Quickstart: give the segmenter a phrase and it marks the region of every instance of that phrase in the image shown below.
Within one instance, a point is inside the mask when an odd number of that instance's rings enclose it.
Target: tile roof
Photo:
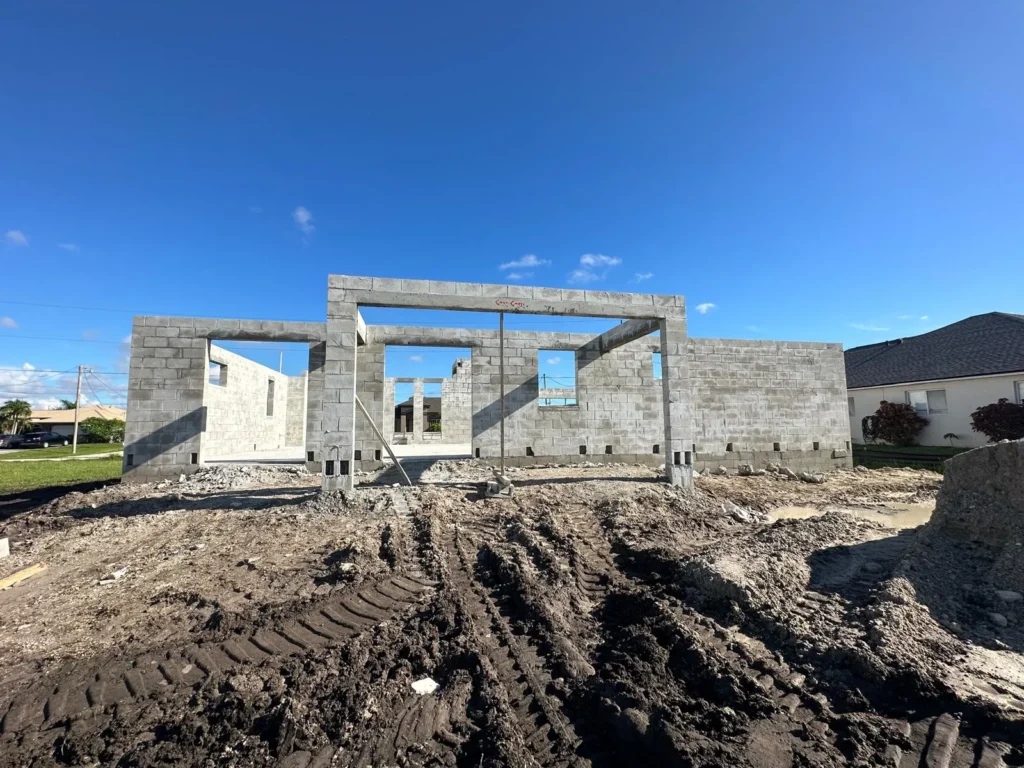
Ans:
[[[30,419],[31,424],[38,426],[74,423],[74,409],[58,410],[33,410]],[[91,417],[107,419],[118,419],[124,421],[127,413],[124,409],[113,406],[97,405],[95,406],[84,406],[79,409],[79,422]]]
[[[974,316],[921,335],[853,348],[845,351],[847,388],[859,388],[919,381],[937,380],[1024,371],[1024,315],[993,312]]]

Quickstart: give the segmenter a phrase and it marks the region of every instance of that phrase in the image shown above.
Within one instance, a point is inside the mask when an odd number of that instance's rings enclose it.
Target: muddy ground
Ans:
[[[667,487],[646,467],[618,466],[516,470],[514,498],[482,501],[477,486],[490,472],[468,461],[413,466],[418,489],[393,488],[387,471],[356,493],[318,494],[318,478],[279,470],[210,470],[177,483],[75,494],[12,517],[1,525],[14,545],[0,576],[41,560],[47,571],[0,595],[0,765],[236,766],[619,766],[991,766],[1024,764],[1024,611],[1003,607],[1006,626],[992,625],[991,585],[971,584],[978,603],[949,606],[948,591],[914,541],[919,531],[899,531],[835,510],[817,518],[768,522],[764,512],[780,506],[821,507],[932,500],[942,478],[929,472],[897,470],[833,472],[820,486],[771,476],[701,478],[692,494]],[[420,696],[411,685],[429,676],[437,692]],[[947,581],[958,573],[953,562],[940,570]]]

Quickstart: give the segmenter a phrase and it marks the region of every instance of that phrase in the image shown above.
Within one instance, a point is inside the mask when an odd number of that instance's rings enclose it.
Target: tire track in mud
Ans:
[[[419,603],[421,596],[435,586],[421,570],[412,567],[405,575],[395,575],[332,598],[296,617],[246,635],[238,635],[223,641],[192,643],[173,650],[144,654],[132,660],[114,660],[96,667],[80,662],[51,674],[50,679],[15,696],[0,719],[0,740],[7,740],[27,731],[53,729],[79,718],[98,715],[113,705],[121,705],[166,693],[176,688],[194,688],[214,676],[227,674],[245,666],[307,653],[342,644]]]
[[[625,557],[635,562],[621,572],[631,582],[649,590],[657,610],[672,619],[681,633],[698,638],[695,646],[711,650],[743,677],[760,687],[791,720],[820,735],[827,735],[829,744],[837,747],[840,735],[830,729],[843,729],[843,716],[837,715],[825,694],[804,685],[805,675],[790,668],[784,658],[773,653],[759,640],[757,623],[748,628],[754,635],[733,628],[725,631],[712,616],[706,616],[688,602],[685,593],[660,578],[633,572],[638,561],[653,572],[672,573],[674,563],[665,562],[662,570],[646,554],[625,545]],[[1020,745],[1024,732],[1006,734],[990,727],[984,714],[972,723],[963,711],[943,711],[943,702],[923,699],[919,715],[907,710],[848,712],[844,714],[887,720],[893,739],[875,758],[890,768],[1003,768],[1024,763],[1024,753]],[[911,533],[904,531],[873,543],[871,573],[865,574],[862,560],[848,548],[837,548],[818,559],[818,571],[795,612],[804,615],[823,609],[830,599],[824,592],[842,593],[848,609],[870,604],[880,584],[898,563],[910,543]],[[759,619],[775,627],[766,633],[775,637],[787,626],[770,617]],[[817,675],[820,662],[812,665]],[[1003,758],[1013,755],[1011,764]],[[673,607],[680,602],[687,607]]]
[[[475,640],[480,652],[489,660],[507,694],[509,703],[517,719],[524,743],[535,761],[542,766],[572,766],[581,764],[575,752],[580,742],[559,698],[552,693],[553,682],[539,653],[521,636],[514,633],[484,587],[474,576],[476,546],[457,524],[444,543],[450,563],[449,576],[453,590],[463,599],[476,636]],[[473,520],[471,527],[492,541],[497,540],[500,527],[496,522]]]

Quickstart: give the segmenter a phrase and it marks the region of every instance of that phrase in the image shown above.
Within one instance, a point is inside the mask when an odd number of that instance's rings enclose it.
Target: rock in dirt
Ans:
[[[745,523],[749,523],[758,522],[762,516],[758,513],[740,506],[726,499],[722,505],[722,512],[738,522]]]
[[[800,472],[798,475],[799,479],[805,482],[815,484],[820,484],[824,483],[825,479],[823,475],[806,472]]]
[[[429,677],[425,677],[416,681],[411,684],[412,689],[417,693],[421,695],[426,695],[434,693],[440,686],[436,681]]]
[[[996,590],[995,594],[998,599],[1006,603],[1013,603],[1021,601],[1024,596],[1019,592],[1011,590]]]
[[[1000,613],[996,612],[990,612],[989,615],[989,619],[995,624],[1000,627],[1008,627],[1008,620],[1006,616]]]
[[[788,467],[781,467],[778,473],[790,479],[799,479],[798,474]]]

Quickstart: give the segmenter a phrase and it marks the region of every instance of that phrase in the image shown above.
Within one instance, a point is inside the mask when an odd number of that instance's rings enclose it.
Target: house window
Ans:
[[[1019,404],[1024,404],[1024,381],[1018,381],[1014,383],[1016,402]]]
[[[848,413],[851,417],[855,415],[855,399],[852,397],[848,397]]]
[[[538,405],[542,407],[551,406],[578,406],[575,352],[548,350],[538,350]]]
[[[211,385],[223,387],[227,385],[228,365],[210,361],[209,368],[208,380]]]
[[[267,400],[266,416],[271,417],[274,415],[275,382],[273,379],[272,379],[268,379]]]
[[[945,390],[917,390],[906,392],[906,402],[912,406],[917,413],[925,415],[936,414],[943,414],[947,413],[946,395]]]

